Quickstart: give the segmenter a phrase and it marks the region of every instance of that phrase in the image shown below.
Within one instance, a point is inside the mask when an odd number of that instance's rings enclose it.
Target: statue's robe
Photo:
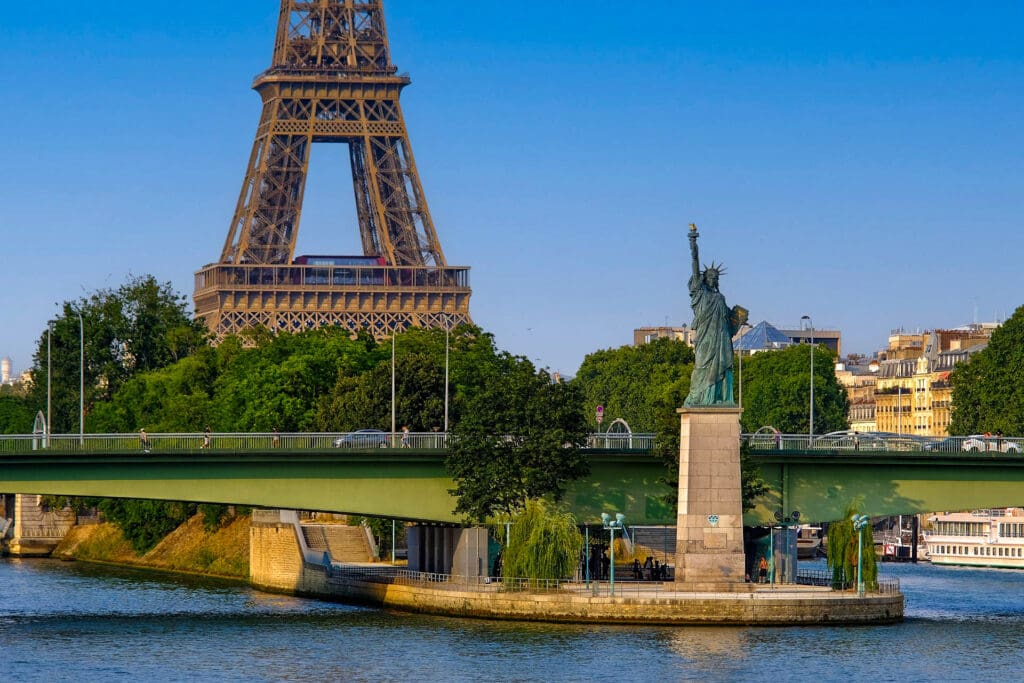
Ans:
[[[701,273],[690,277],[689,287],[694,318],[692,326],[695,333],[695,366],[691,378],[689,395],[685,401],[684,406],[734,405],[733,386],[733,356],[732,337],[735,333],[730,312],[723,294],[707,285]]]

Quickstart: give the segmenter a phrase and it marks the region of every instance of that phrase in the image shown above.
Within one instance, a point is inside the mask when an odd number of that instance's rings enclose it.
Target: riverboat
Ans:
[[[798,559],[812,559],[817,557],[822,549],[821,527],[806,525],[802,525],[798,528],[797,547],[797,555]]]
[[[951,565],[1024,569],[1024,510],[1017,508],[1008,508],[939,514],[929,518],[933,528],[924,535],[929,558],[934,565]]]

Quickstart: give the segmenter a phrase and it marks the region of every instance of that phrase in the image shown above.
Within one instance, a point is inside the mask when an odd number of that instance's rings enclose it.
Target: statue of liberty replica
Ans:
[[[730,309],[719,289],[722,264],[700,268],[696,226],[691,224],[689,235],[692,263],[689,290],[694,313],[695,363],[688,396],[679,412],[681,419],[675,582],[686,590],[707,591],[738,591],[750,589],[743,579],[748,572],[744,553],[740,458],[740,409],[733,400],[733,356],[732,337],[746,320],[747,311],[737,305]]]
[[[722,264],[706,266],[701,272],[697,242],[699,235],[695,224],[690,224],[689,238],[692,261],[692,274],[689,280],[689,289],[694,317],[692,327],[695,332],[695,365],[691,378],[689,395],[683,404],[688,407],[723,405],[735,405],[733,394],[733,355],[732,338],[747,319],[747,311],[738,305],[729,310],[724,295],[719,292],[719,279],[723,270]]]

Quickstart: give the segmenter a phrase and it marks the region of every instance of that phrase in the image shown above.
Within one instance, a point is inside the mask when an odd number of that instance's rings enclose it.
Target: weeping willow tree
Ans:
[[[855,585],[857,578],[858,554],[858,532],[854,530],[851,517],[859,513],[859,500],[848,505],[843,519],[830,524],[828,530],[827,561],[832,573],[832,584],[834,588],[839,589]],[[877,567],[872,528],[869,523],[862,532],[863,538],[862,579],[867,589],[877,588]]]
[[[583,540],[573,515],[542,500],[532,499],[527,501],[524,509],[513,518],[509,535],[509,543],[503,552],[503,576],[507,579],[524,579],[536,580],[569,578],[578,566]]]

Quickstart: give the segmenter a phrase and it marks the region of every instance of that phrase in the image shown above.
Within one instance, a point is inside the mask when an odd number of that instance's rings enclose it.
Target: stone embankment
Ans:
[[[850,592],[837,592],[822,588],[795,586],[784,589],[768,589],[729,593],[676,592],[671,583],[651,587],[646,591],[631,587],[629,597],[598,595],[582,590],[561,589],[546,593],[508,591],[499,583],[469,586],[445,583],[442,576],[411,578],[398,570],[332,562],[330,554],[311,548],[296,521],[282,512],[278,519],[255,517],[251,529],[251,581],[255,589],[439,615],[550,622],[693,625],[730,624],[790,625],[803,624],[881,624],[902,621],[904,604],[902,594],[858,596]]]

